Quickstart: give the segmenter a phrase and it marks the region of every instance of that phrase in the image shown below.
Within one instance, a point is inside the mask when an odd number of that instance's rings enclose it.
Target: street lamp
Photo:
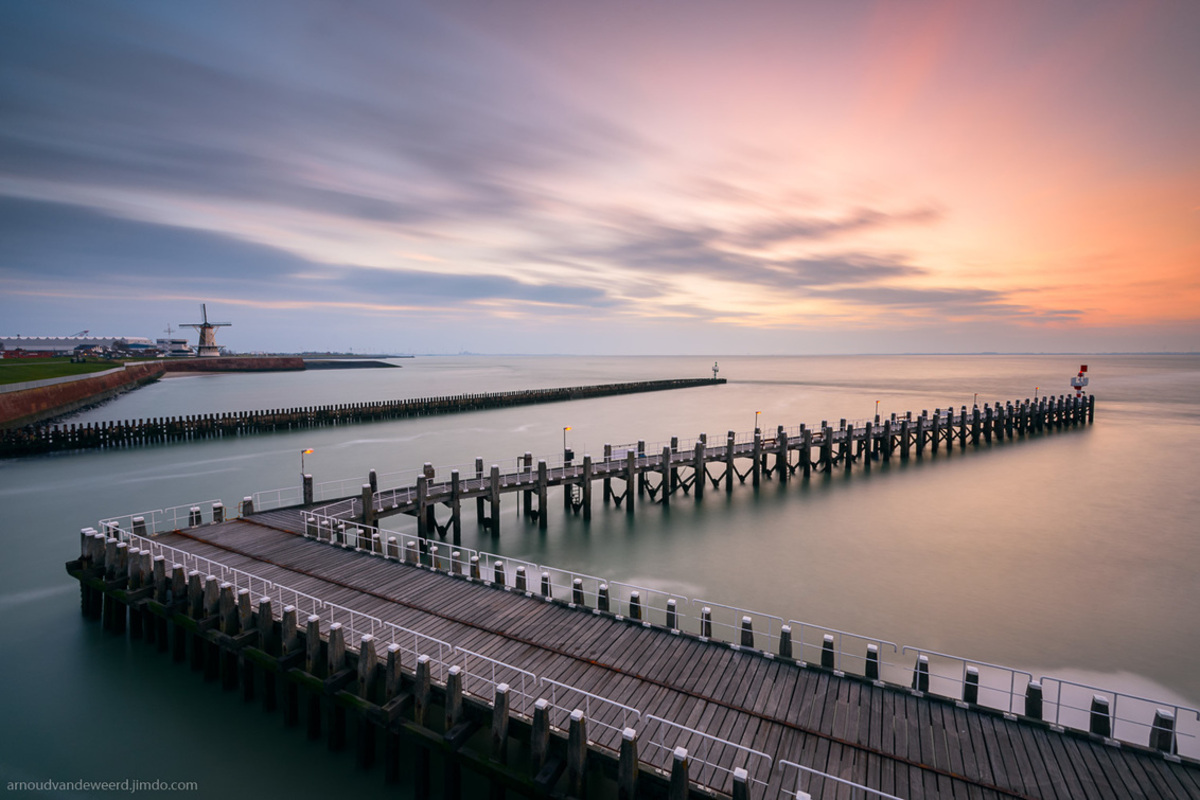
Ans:
[[[974,397],[973,404],[974,407],[978,407],[977,406],[978,393],[974,393]]]
[[[876,406],[875,411],[875,422],[878,423],[879,421],[879,408],[880,400],[876,400],[875,405]]]
[[[305,470],[304,457],[306,454],[310,454],[314,453],[314,449],[305,449],[301,451],[301,472],[302,480],[306,473]]]
[[[759,426],[758,425],[758,418],[761,413],[761,411],[756,411],[755,413],[754,430],[757,431]]]
[[[567,432],[571,430],[571,426],[565,426],[563,429],[563,445],[564,463],[567,463],[573,460],[574,455],[572,451],[567,448]]]

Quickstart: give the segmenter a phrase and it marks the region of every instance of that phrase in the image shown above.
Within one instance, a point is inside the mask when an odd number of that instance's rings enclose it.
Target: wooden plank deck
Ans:
[[[299,512],[291,509],[159,536],[154,540],[395,624],[640,711],[642,737],[654,738],[649,714],[695,730],[666,745],[682,744],[701,757],[709,744],[700,733],[769,754],[775,763],[787,760],[903,797],[1003,798],[1200,797],[1200,767],[1137,748],[1117,748],[1086,736],[1056,733],[1042,726],[872,683],[684,635],[546,601],[527,595],[303,538]],[[615,748],[619,711],[610,706],[593,712],[597,725],[589,729],[591,738]],[[845,797],[845,789],[828,780],[804,785],[815,797]],[[751,780],[777,783],[779,771],[751,763]],[[642,759],[665,765],[669,754],[643,747]],[[697,765],[698,777],[721,781],[712,766]]]

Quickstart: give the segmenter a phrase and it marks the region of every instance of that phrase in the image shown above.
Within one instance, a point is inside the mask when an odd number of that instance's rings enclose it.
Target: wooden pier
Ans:
[[[155,515],[111,519],[81,533],[81,556],[66,567],[81,583],[83,612],[114,632],[143,640],[267,707],[337,749],[353,746],[363,767],[381,761],[386,782],[411,781],[417,796],[463,797],[464,770],[490,786],[490,796],[570,797],[899,798],[1200,798],[1196,740],[1200,712],[978,662],[624,583],[438,544],[430,538],[391,536],[353,522],[321,523],[309,505],[227,517],[224,504],[210,503]],[[751,470],[737,473],[733,459],[716,481],[770,471],[780,478],[916,450],[1085,421],[1094,406],[1067,400],[994,411],[900,419],[901,439],[846,425],[803,437],[799,464],[787,437],[732,445],[733,458],[754,458]],[[708,464],[709,448],[695,447],[690,465],[667,450],[645,469],[660,475],[659,501],[687,481],[669,470]],[[624,455],[626,501],[637,492],[636,451]],[[513,483],[508,491],[538,491],[538,484]],[[560,482],[583,477],[566,464]],[[804,468],[804,452],[822,455]]]
[[[405,483],[382,491],[373,470],[357,496],[314,507],[309,515],[310,535],[320,526],[332,531],[353,524],[375,529],[381,519],[401,513],[416,517],[419,537],[451,534],[455,545],[461,541],[464,502],[475,500],[477,521],[499,536],[501,497],[506,494],[518,494],[523,512],[543,529],[547,526],[550,488],[562,487],[563,506],[591,519],[595,483],[600,481],[603,499],[633,514],[639,497],[667,506],[680,494],[690,494],[699,502],[707,488],[732,490],[735,477],[740,484],[749,479],[756,488],[765,477],[782,481],[854,468],[871,469],[871,464],[937,453],[941,447],[981,445],[1094,421],[1094,397],[1062,397],[956,409],[951,408],[872,420],[856,425],[842,419],[836,428],[823,421],[819,428],[779,426],[772,436],[756,429],[750,437],[728,432],[724,442],[712,445],[705,434],[682,446],[678,437],[656,449],[647,449],[645,442],[620,446],[605,444],[601,460],[585,454],[580,462],[565,457],[554,465],[525,453],[518,470],[502,473],[498,463],[485,472],[484,459],[477,458],[473,474],[464,475],[457,469],[439,479],[432,463]],[[303,504],[314,506],[314,485],[307,475],[303,489]],[[448,520],[439,521],[439,506],[449,509]],[[255,510],[252,498],[242,513]]]

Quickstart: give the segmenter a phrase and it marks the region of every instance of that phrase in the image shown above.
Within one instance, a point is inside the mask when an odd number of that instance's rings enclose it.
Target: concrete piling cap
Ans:
[[[458,675],[462,673],[462,669],[459,665],[454,665],[449,668],[448,673],[451,675]]]
[[[635,729],[629,727],[623,728],[622,738],[627,741],[631,741],[635,739],[637,735],[637,733]]]
[[[678,745],[673,752],[673,757],[676,762],[686,760],[688,756],[688,752],[687,748]]]
[[[743,768],[739,767],[734,769],[733,773],[734,777],[734,780],[746,781],[748,778],[748,772]]]
[[[539,698],[534,705],[536,710],[545,710],[549,708],[549,702],[543,698]]]
[[[583,719],[584,715],[583,711],[580,709],[574,709],[570,715],[571,720],[577,722]]]
[[[510,691],[510,686],[506,683],[501,683],[496,686],[496,691],[499,693],[506,693]]]
[[[1172,721],[1175,719],[1175,713],[1171,710],[1160,708],[1156,708],[1156,715],[1165,720]]]
[[[417,657],[416,662],[419,664],[428,664],[431,660],[430,656],[422,654]]]
[[[315,615],[311,615],[307,618],[307,622],[311,623],[320,621],[320,616],[313,614]]]
[[[742,618],[742,622],[743,624],[752,623],[752,618],[749,616],[743,616]]]

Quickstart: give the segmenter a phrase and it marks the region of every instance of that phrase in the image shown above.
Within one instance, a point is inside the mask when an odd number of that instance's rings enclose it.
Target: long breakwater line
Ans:
[[[727,382],[722,378],[670,379],[569,387],[471,394],[373,402],[220,413],[79,424],[58,424],[22,427],[0,431],[0,458],[69,450],[111,448],[250,435],[254,434],[381,421],[629,394],[719,385]]]

